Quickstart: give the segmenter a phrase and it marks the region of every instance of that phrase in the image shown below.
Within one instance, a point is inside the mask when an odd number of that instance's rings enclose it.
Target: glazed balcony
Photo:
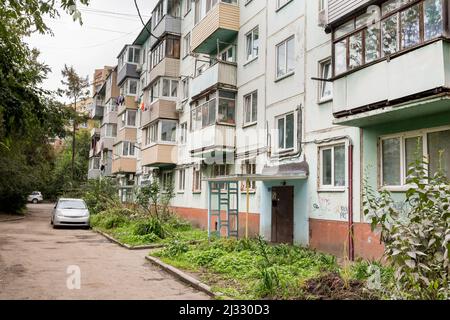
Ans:
[[[450,86],[450,44],[444,40],[439,40],[370,65],[338,77],[333,82],[334,95],[333,100],[333,112],[336,124],[360,127],[392,121],[401,120],[433,114],[448,110],[448,93]]]
[[[175,166],[177,163],[177,146],[173,144],[156,144],[145,148],[142,152],[142,165],[150,167],[162,167]]]
[[[149,72],[149,83],[153,82],[155,80],[160,77],[171,77],[178,78],[180,74],[179,75],[180,65],[180,60],[178,59],[166,57]]]
[[[118,157],[112,161],[112,174],[129,173],[136,173],[136,168],[137,162],[136,158],[135,158]]]
[[[94,120],[101,120],[104,114],[104,106],[101,100],[93,100],[95,101],[91,104],[89,113],[89,117]]]
[[[216,124],[214,125],[208,126],[200,130],[192,132],[190,150],[192,157],[202,157],[206,158],[221,157],[221,155],[234,153],[236,145],[235,138],[236,131],[234,126]]]
[[[125,63],[119,71],[117,75],[117,85],[119,86],[128,78],[140,79],[140,75],[137,69],[137,64],[131,63]]]
[[[219,61],[204,72],[200,75],[193,79],[192,84],[192,96],[195,97],[207,91],[211,88],[219,88],[217,87],[225,88],[236,89],[237,83],[237,65],[234,63]]]
[[[194,28],[192,32],[192,43],[191,47],[193,52],[199,53],[210,54],[217,52],[217,46],[218,40],[225,45],[227,43],[231,43],[237,35],[239,30],[240,16],[239,5],[236,3],[227,3],[219,1],[202,19]]]
[[[159,99],[152,103],[147,110],[141,113],[141,127],[145,127],[156,120],[161,119],[171,119],[178,120],[178,114],[176,110],[176,101],[172,101],[163,99]]]
[[[179,17],[175,17],[167,13],[157,25],[153,27],[153,35],[157,38],[159,38],[168,33],[173,34],[181,34],[181,18]]]

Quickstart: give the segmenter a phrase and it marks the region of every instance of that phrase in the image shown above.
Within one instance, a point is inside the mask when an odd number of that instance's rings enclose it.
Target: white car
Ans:
[[[52,213],[51,219],[51,223],[55,229],[60,226],[68,226],[81,227],[90,228],[90,214],[86,204],[83,199],[78,199],[60,198],[56,204]]]
[[[41,193],[42,192],[37,191],[33,191],[27,198],[28,202],[32,202],[32,203],[36,204],[43,201],[43,197]]]

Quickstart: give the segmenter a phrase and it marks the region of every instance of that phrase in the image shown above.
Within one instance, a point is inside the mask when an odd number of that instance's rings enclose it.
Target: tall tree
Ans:
[[[87,77],[84,78],[78,75],[73,66],[67,67],[69,66],[65,65],[62,71],[63,80],[60,82],[66,87],[59,91],[71,100],[73,109],[72,128],[72,167],[71,165],[72,173],[72,179],[76,178],[75,177],[75,173],[76,135],[77,127],[80,122],[85,120],[85,116],[77,112],[77,103],[88,97],[89,93],[89,78]]]

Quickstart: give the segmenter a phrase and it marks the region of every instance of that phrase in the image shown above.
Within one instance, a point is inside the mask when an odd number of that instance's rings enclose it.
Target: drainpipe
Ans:
[[[349,244],[348,251],[348,257],[350,261],[354,261],[354,241],[353,234],[354,236],[353,213],[353,160],[354,148],[353,144],[350,139],[350,142],[348,148],[348,173],[349,177],[348,198],[348,246]]]

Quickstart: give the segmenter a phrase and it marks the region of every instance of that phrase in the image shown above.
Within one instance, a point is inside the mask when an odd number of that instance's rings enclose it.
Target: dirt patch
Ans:
[[[364,287],[364,282],[356,280],[350,280],[346,283],[337,273],[327,273],[325,275],[306,281],[305,286],[305,291],[310,295],[317,299],[324,300],[375,300],[379,298],[375,294]]]

